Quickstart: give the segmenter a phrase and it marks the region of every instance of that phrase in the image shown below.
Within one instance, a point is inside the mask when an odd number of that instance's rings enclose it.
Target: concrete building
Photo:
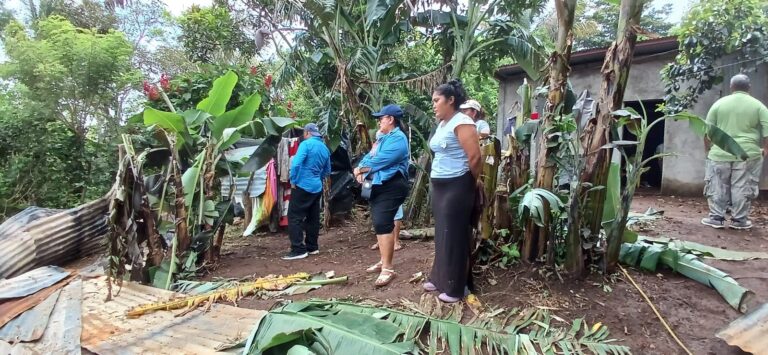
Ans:
[[[662,164],[653,164],[645,179],[650,185],[660,188],[663,193],[669,195],[702,195],[706,156],[703,140],[689,129],[687,122],[668,120],[662,124],[658,124],[649,135],[644,155],[650,157],[661,142],[665,152],[678,154],[677,156],[664,158]],[[661,115],[655,112],[656,106],[661,103],[664,95],[664,86],[660,74],[665,65],[674,60],[678,50],[677,40],[673,37],[667,37],[637,43],[625,97],[625,104],[642,113],[641,107],[645,107],[650,120],[658,119]],[[601,83],[600,71],[606,51],[604,48],[581,51],[572,53],[570,81],[577,96],[584,90],[588,90],[596,101]],[[516,92],[526,76],[525,72],[517,65],[509,65],[498,68],[495,75],[500,82],[499,103],[497,122],[497,135],[501,138],[506,121],[518,114],[520,97]],[[730,93],[728,80],[731,76],[739,73],[740,67],[735,59],[724,61],[723,68],[724,82],[700,96],[697,103],[689,110],[701,117],[705,117],[710,107],[717,99]],[[752,85],[751,95],[768,104],[768,65],[762,64],[756,72],[749,73]],[[768,164],[764,164],[763,176],[760,183],[761,190],[768,189]]]

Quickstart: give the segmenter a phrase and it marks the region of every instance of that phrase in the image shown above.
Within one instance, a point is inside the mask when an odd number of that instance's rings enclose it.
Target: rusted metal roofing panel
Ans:
[[[25,273],[16,277],[8,279],[0,280],[0,300],[6,299],[23,297],[37,292],[42,289],[50,286],[63,279],[71,273],[62,268],[55,266],[44,266]]]
[[[752,312],[739,318],[732,322],[724,329],[717,333],[717,337],[722,339],[730,345],[739,347],[743,350],[758,355],[764,355],[768,354],[768,302]]]
[[[15,342],[19,341],[26,342],[37,340],[43,335],[54,307],[59,297],[60,289],[55,292],[38,305],[15,318],[0,329],[0,339],[9,342]]]
[[[257,323],[267,312],[240,308],[215,303],[207,313],[199,309],[180,316],[183,311],[172,312],[168,311],[156,312],[133,319],[125,318],[125,312],[139,305],[167,300],[179,295],[172,292],[127,282],[118,293],[117,287],[113,287],[113,299],[105,303],[106,291],[104,278],[84,281],[82,346],[88,350],[100,354],[210,354],[219,353],[219,349],[239,342],[246,338]]]
[[[78,278],[73,280],[66,286],[62,290],[51,315],[46,329],[39,341],[26,344],[28,349],[32,349],[35,353],[46,354],[81,354],[81,306],[83,293],[82,286],[83,282]]]
[[[107,219],[109,195],[72,209],[60,211],[54,214],[45,216],[47,212],[37,212],[38,219],[33,221],[30,215],[19,218],[13,217],[0,226],[0,278],[11,277],[40,266],[55,265],[79,258],[98,251],[102,249],[102,238],[108,231]]]
[[[38,305],[58,290],[65,286],[75,277],[71,275],[51,286],[36,293],[23,298],[8,300],[0,303],[0,327],[2,327],[13,319],[30,309]]]

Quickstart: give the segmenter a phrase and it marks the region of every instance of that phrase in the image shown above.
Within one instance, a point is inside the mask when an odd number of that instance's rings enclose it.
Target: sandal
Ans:
[[[404,245],[399,243],[394,246],[394,251],[398,251],[402,249]]]
[[[379,247],[378,242],[374,243],[370,248],[372,250],[377,250]]]
[[[367,268],[366,271],[368,273],[373,273],[380,272],[382,269],[382,262],[380,261],[375,264]]]
[[[393,269],[382,268],[381,271],[380,275],[378,277],[375,282],[375,286],[380,287],[388,285],[396,276],[397,275]]]

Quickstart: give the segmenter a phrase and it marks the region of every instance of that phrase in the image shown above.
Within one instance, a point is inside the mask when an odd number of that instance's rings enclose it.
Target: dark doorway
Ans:
[[[643,152],[643,160],[647,159],[654,155],[663,151],[665,122],[660,122],[654,126],[647,136]],[[642,115],[645,114],[649,125],[653,122],[663,117],[663,113],[656,111],[657,107],[664,101],[660,100],[644,100],[642,101],[631,101],[625,102],[625,106],[633,109]],[[662,178],[662,160],[657,159],[646,165],[649,169],[641,178],[640,186],[647,188],[660,189]],[[623,132],[624,140],[635,140],[638,138],[625,127]],[[631,148],[626,151],[630,156],[635,153],[635,149]]]

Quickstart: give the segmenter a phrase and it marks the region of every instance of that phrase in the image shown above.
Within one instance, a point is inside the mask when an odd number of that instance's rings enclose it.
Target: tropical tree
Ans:
[[[79,29],[63,18],[53,15],[37,22],[37,30],[33,36],[28,35],[26,29],[18,22],[11,23],[5,30],[3,41],[8,59],[1,67],[4,78],[24,87],[23,93],[29,96],[25,99],[36,107],[36,111],[54,119],[73,134],[74,140],[70,147],[75,164],[72,168],[73,173],[82,174],[82,179],[76,189],[84,200],[92,180],[106,173],[95,168],[94,162],[100,160],[88,156],[88,146],[93,143],[105,147],[101,153],[114,158],[116,152],[109,149],[108,142],[118,134],[124,111],[123,102],[119,99],[122,92],[139,81],[138,72],[131,67],[131,47],[122,34],[112,31],[101,35],[94,30]]]
[[[207,96],[193,107],[179,111],[161,90],[168,112],[149,107],[142,112],[143,124],[150,128],[151,136],[123,136],[123,152],[115,188],[118,193],[111,203],[109,247],[111,258],[110,275],[117,279],[121,278],[128,264],[147,272],[137,271],[134,277],[148,278],[157,286],[168,288],[174,276],[180,272],[194,272],[206,254],[211,263],[218,258],[217,252],[221,245],[225,224],[231,218],[233,196],[219,196],[217,187],[221,178],[251,174],[265,165],[274,155],[283,130],[294,125],[293,120],[272,115],[283,111],[271,103],[269,96],[258,90],[252,93],[238,106],[228,109],[239,78],[234,72],[230,71],[213,81]],[[265,139],[246,161],[225,157],[223,152],[244,137]],[[160,238],[160,229],[175,230],[170,253],[167,253]],[[142,268],[140,246],[145,240],[150,251]],[[154,171],[153,175],[145,175],[145,171]]]
[[[768,11],[764,1],[752,0],[739,0],[731,1],[718,0],[698,2],[691,10],[675,33],[680,44],[680,50],[674,62],[666,66],[662,73],[664,79],[666,94],[665,99],[667,112],[676,113],[686,109],[696,103],[700,95],[723,81],[723,68],[727,66],[736,66],[741,70],[746,72],[753,71],[768,60],[768,40],[765,35],[768,28]],[[732,64],[723,65],[722,60],[728,56],[734,56]]]

